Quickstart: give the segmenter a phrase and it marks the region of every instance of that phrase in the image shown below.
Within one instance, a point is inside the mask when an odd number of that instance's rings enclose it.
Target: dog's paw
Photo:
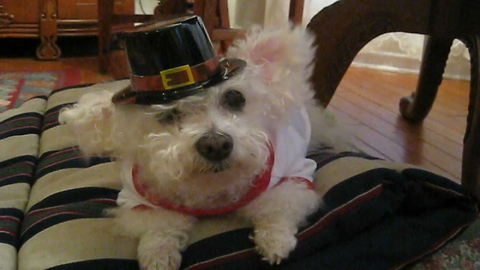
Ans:
[[[279,264],[283,259],[287,258],[290,252],[295,248],[297,241],[295,236],[295,232],[285,226],[272,226],[274,225],[261,228],[257,228],[254,233],[253,239],[256,245],[256,249],[263,257],[263,259],[267,261],[271,264]]]
[[[146,254],[139,254],[139,260],[140,266],[142,270],[175,270],[179,268],[181,260],[179,251],[171,251],[167,252],[163,251],[157,251],[158,252],[153,251]]]
[[[180,266],[181,260],[181,256],[179,251],[165,248],[166,249],[162,249],[156,248],[158,249],[149,250],[138,254],[138,258],[140,266],[142,270],[177,270]]]
[[[141,270],[175,270],[179,268],[181,263],[181,257],[180,250],[178,245],[178,241],[171,237],[164,235],[147,235],[142,236],[138,248],[138,258]]]

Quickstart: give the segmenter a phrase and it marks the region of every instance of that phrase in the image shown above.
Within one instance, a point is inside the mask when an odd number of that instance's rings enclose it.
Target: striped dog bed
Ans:
[[[250,227],[231,216],[201,220],[193,230],[188,248],[183,252],[182,269],[397,269],[417,263],[427,255],[435,253],[441,247],[462,233],[479,216],[476,204],[464,192],[460,186],[445,178],[412,166],[384,161],[358,153],[341,153],[319,152],[311,157],[317,161],[320,181],[315,188],[324,195],[325,206],[312,215],[298,233],[298,246],[287,260],[278,266],[272,267],[262,261],[255,251],[249,236],[252,232]],[[10,270],[57,269],[138,269],[136,258],[137,240],[115,235],[112,220],[104,215],[104,210],[114,206],[120,187],[115,171],[115,162],[107,157],[84,158],[65,127],[58,123],[58,113],[63,107],[73,104],[83,93],[104,89],[121,90],[129,81],[118,81],[105,84],[85,85],[55,91],[48,97],[38,97],[26,102],[19,108],[4,112],[0,116],[0,269]]]

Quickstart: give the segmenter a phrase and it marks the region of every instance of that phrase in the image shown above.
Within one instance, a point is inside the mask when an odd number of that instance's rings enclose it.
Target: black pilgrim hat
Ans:
[[[124,43],[131,74],[131,82],[130,86],[114,95],[112,101],[116,104],[130,103],[146,105],[168,103],[200,92],[233,76],[243,69],[245,61],[234,58],[222,59],[217,56],[201,19],[197,16],[188,16],[175,19],[146,24],[136,28],[132,32],[123,33],[121,37]]]

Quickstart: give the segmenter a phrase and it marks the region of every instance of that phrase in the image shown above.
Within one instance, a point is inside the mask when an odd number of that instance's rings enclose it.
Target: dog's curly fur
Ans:
[[[309,113],[312,129],[311,149],[322,143],[341,148],[347,147],[342,132],[334,126],[330,118],[324,116],[323,109],[315,104],[311,87],[308,81],[311,74],[311,61],[313,57],[312,38],[301,28],[281,27],[277,29],[252,29],[245,40],[237,41],[226,56],[244,59],[247,63],[246,68],[238,75],[199,94],[182,99],[168,105],[157,105],[113,104],[111,100],[113,93],[106,91],[87,94],[81,97],[78,104],[61,112],[60,121],[69,125],[76,135],[80,148],[88,155],[108,153],[116,158],[121,167],[119,172],[125,179],[131,172],[132,164],[141,164],[141,176],[156,195],[173,202],[195,208],[216,207],[236,202],[251,187],[253,179],[264,170],[269,154],[268,144],[272,139],[272,131],[280,125],[288,125],[288,114],[291,109],[301,106],[306,107]],[[253,239],[260,254],[270,263],[280,263],[296,245],[295,234],[300,223],[320,205],[321,197],[303,183],[288,181],[267,191],[245,206],[237,210],[237,214],[250,220],[254,227]],[[138,257],[142,269],[177,269],[181,261],[180,251],[186,246],[189,232],[197,219],[196,217],[165,209],[137,211],[125,206],[115,210],[115,218],[126,234],[139,238]],[[201,156],[195,148],[195,144],[203,134],[213,130],[231,135],[234,145],[231,154],[221,162],[213,162]],[[233,89],[241,93],[246,101],[242,108],[229,107],[225,100],[225,94]]]

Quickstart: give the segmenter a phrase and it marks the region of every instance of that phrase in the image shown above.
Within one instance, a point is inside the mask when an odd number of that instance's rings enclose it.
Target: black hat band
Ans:
[[[133,75],[131,79],[132,87],[135,91],[166,91],[199,83],[207,80],[220,72],[220,64],[219,57],[215,57],[194,66],[185,65],[161,71],[158,75],[145,76]]]

